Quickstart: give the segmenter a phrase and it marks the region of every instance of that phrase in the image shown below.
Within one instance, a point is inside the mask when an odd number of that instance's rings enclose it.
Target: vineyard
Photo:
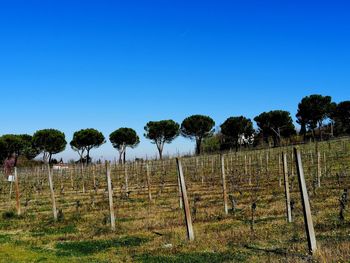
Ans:
[[[176,159],[132,162],[122,165],[114,163],[92,164],[88,166],[77,165],[58,170],[48,166],[17,167],[17,181],[11,184],[3,179],[0,186],[0,262],[280,262],[342,262],[350,260],[350,214],[348,210],[348,189],[350,182],[350,138],[331,141],[305,144],[297,147],[301,154],[302,167],[305,177],[317,245],[317,249],[310,254],[306,230],[295,156],[292,147],[283,147],[261,150],[231,152],[220,155],[208,155]],[[286,203],[285,177],[287,177],[289,197]],[[187,192],[181,186],[181,177],[182,173]],[[183,197],[184,190],[188,198]]]

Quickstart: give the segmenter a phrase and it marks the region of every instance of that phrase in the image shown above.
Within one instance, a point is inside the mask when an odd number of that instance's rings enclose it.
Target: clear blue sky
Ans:
[[[102,1],[31,1],[1,0],[0,5],[0,61],[1,117],[0,134],[13,133],[32,133],[41,128],[56,128],[66,132],[67,142],[71,140],[73,132],[82,128],[92,127],[101,130],[107,138],[112,131],[120,127],[132,127],[139,133],[141,142],[138,148],[129,152],[129,157],[156,154],[156,147],[143,137],[143,127],[147,121],[171,118],[179,122],[189,115],[198,113],[209,115],[220,125],[228,116],[244,115],[251,118],[264,111],[282,109],[290,111],[294,119],[297,105],[303,96],[315,93],[331,95],[336,102],[349,99],[350,75],[350,3],[346,1],[250,1],[246,0],[238,1],[179,1]],[[194,143],[179,137],[174,143],[165,147],[165,153],[186,152],[193,150]],[[112,158],[116,153],[108,141],[103,147],[92,152],[93,157]],[[77,156],[67,145],[67,150],[55,157],[71,158]]]

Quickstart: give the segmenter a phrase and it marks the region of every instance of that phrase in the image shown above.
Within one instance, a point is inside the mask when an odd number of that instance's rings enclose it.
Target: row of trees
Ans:
[[[64,132],[54,129],[45,129],[35,132],[33,136],[27,135],[3,135],[0,139],[0,157],[2,161],[8,156],[14,154],[18,157],[22,155],[28,159],[32,159],[41,154],[43,155],[43,161],[50,163],[53,155],[65,150],[67,143]],[[196,141],[196,153],[200,154],[201,144],[202,140],[213,133],[215,123],[210,117],[201,115],[194,115],[185,119],[181,125],[172,120],[151,121],[146,124],[144,136],[157,146],[161,159],[165,143],[171,143],[175,138],[181,134]],[[100,131],[90,128],[80,130],[74,133],[72,141],[70,143],[71,148],[79,154],[80,162],[91,163],[90,151],[95,148],[99,147],[106,142],[104,135]],[[139,144],[140,140],[135,130],[128,128],[119,128],[110,134],[109,139],[112,144],[119,152],[119,162],[125,162],[125,156],[127,147],[134,148]]]
[[[259,129],[254,130],[251,120],[242,116],[229,118],[220,126],[221,130],[214,136],[205,140],[205,150],[209,152],[212,151],[225,150],[234,148],[238,149],[241,145],[246,145],[253,144],[258,145],[261,141],[267,143],[272,142],[273,146],[280,146],[282,139],[286,139],[291,140],[297,132],[290,114],[288,111],[278,110],[272,110],[274,111],[264,112],[254,118]],[[299,104],[296,116],[296,121],[300,126],[299,136],[301,135],[304,141],[309,139],[316,140],[322,140],[326,134],[327,138],[350,134],[350,101],[345,101],[338,103],[332,102],[332,97],[315,94],[303,98]]]
[[[255,130],[251,120],[243,116],[229,117],[220,127],[214,135],[215,121],[208,116],[200,115],[194,115],[184,119],[181,125],[172,120],[151,121],[146,124],[144,136],[156,145],[161,159],[165,143],[171,143],[179,134],[196,141],[196,155],[201,153],[203,139],[206,147],[212,150],[236,149],[244,145],[250,145],[257,142],[259,138],[266,142],[272,141],[274,146],[280,145],[282,139],[291,137],[297,133],[289,112],[282,110],[274,110],[268,112],[264,112],[254,118],[259,129]],[[331,96],[311,95],[303,98],[298,105],[297,122],[301,126],[300,133],[305,139],[309,136],[313,139],[322,139],[325,132],[325,127],[330,127],[330,136],[350,134],[350,101],[345,101],[338,104],[331,101]],[[51,162],[52,156],[64,150],[67,143],[63,132],[53,129],[44,129],[36,132],[33,136],[27,135],[3,135],[0,139],[0,161],[13,152],[17,156],[23,155],[28,159],[32,159],[42,153],[44,162]],[[79,154],[80,162],[91,162],[90,151],[99,147],[106,142],[104,135],[95,129],[84,129],[74,133],[70,146]],[[119,152],[119,161],[124,162],[127,147],[134,148],[139,144],[140,140],[136,132],[130,128],[120,128],[110,134],[109,139],[112,144]]]

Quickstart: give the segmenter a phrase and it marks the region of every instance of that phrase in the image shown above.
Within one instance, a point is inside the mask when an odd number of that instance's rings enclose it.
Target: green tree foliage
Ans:
[[[251,120],[243,116],[238,116],[240,117],[231,117],[226,120],[220,127],[221,129],[221,133],[224,135],[224,139],[227,143],[230,149],[235,146],[236,152],[242,143],[242,138],[247,138],[251,137],[254,133],[253,122],[252,124]]]
[[[220,134],[215,134],[212,136],[210,136],[203,139],[201,146],[201,152],[204,153],[215,153],[220,151],[221,147],[222,135]]]
[[[16,154],[17,157],[21,155],[25,156],[26,158],[30,160],[36,157],[39,153],[38,149],[33,145],[32,136],[25,134],[18,135],[12,134],[6,134],[1,137],[4,144],[4,147],[3,151],[7,153],[5,155]]]
[[[125,162],[125,158],[126,150],[127,147],[134,148],[138,145],[140,141],[136,131],[130,128],[119,128],[110,134],[109,139],[113,146],[113,147],[119,151],[119,163],[121,163]]]
[[[34,144],[33,142],[33,138],[31,135],[25,134],[21,134],[23,135],[19,135],[19,136],[23,142],[23,149],[22,153],[28,160],[32,160],[33,159],[38,155],[39,155],[40,151]]]
[[[298,105],[298,110],[296,115],[297,119],[297,123],[301,125],[300,134],[305,135],[308,128],[312,133],[313,137],[315,137],[315,130],[317,127],[321,130],[323,123],[323,121],[331,115],[333,105],[332,104],[330,96],[324,96],[317,94],[304,97]],[[320,132],[321,140],[322,138],[322,132]]]
[[[83,162],[85,156],[84,156],[86,149],[86,147],[80,143],[81,141],[81,137],[82,137],[80,133],[76,132],[75,132],[73,136],[73,138],[70,143],[71,148],[79,154],[79,160],[81,162]]]
[[[269,137],[273,139],[274,145],[275,147],[279,145],[282,137],[289,137],[296,133],[294,125],[289,112],[281,110],[272,110],[274,111],[264,112],[254,118],[258,126],[261,133],[262,133],[265,140],[268,141]]]
[[[156,144],[159,154],[160,159],[162,159],[162,154],[165,142],[166,143],[171,143],[179,134],[179,124],[172,120],[162,120],[160,121],[152,121],[148,122],[144,128],[145,132],[144,136],[152,141],[152,143]]]
[[[6,144],[2,138],[0,136],[0,163],[4,163],[3,162],[6,158],[8,154],[7,152],[6,145]]]
[[[8,155],[11,154],[15,154],[18,156],[22,153],[25,147],[25,143],[21,138],[19,135],[11,134],[7,134],[2,136],[2,139],[5,144],[6,150]]]
[[[183,136],[188,138],[193,139],[196,141],[196,154],[200,154],[201,148],[201,144],[203,139],[212,135],[214,131],[213,128],[215,124],[214,120],[208,116],[200,115],[193,115],[183,120],[182,124],[180,129]]]
[[[341,135],[350,134],[350,101],[343,101],[336,105],[333,110],[332,115],[332,119],[334,120],[335,124],[334,128],[335,130],[336,135]]]
[[[105,138],[103,134],[97,130],[92,128],[87,128],[89,129],[84,129],[77,131],[73,134],[73,138],[70,144],[73,150],[77,151],[80,156],[80,161],[83,161],[83,155],[86,151],[86,162],[89,163],[91,159],[90,156],[90,152],[93,148],[97,148],[101,146],[101,145],[105,143]]]
[[[41,130],[37,130],[33,136],[33,142],[34,146],[38,149],[40,153],[43,153],[43,158],[44,162],[48,162],[51,163],[52,155],[61,152],[65,149],[67,143],[65,139],[65,134],[62,132],[58,130],[54,129],[45,129]]]

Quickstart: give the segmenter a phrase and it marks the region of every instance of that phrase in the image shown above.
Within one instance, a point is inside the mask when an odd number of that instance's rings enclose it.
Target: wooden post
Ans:
[[[279,181],[279,187],[283,186],[282,185],[281,180],[281,155],[278,155],[278,167]]]
[[[291,157],[291,177],[294,177],[294,164],[293,166],[294,160],[294,155],[292,152]]]
[[[53,182],[52,178],[51,169],[49,164],[47,164],[48,171],[48,175],[50,191],[51,195],[52,207],[54,219],[54,221],[57,221],[57,212],[55,198]]]
[[[178,175],[178,179],[177,177],[178,181],[178,187],[179,203],[179,208],[182,209],[183,209],[183,203],[182,196],[181,185],[179,177],[179,173]]]
[[[35,168],[36,177],[36,181],[37,185],[36,189],[36,193],[39,194],[39,183],[40,179],[39,181],[40,173],[40,168],[38,167]]]
[[[222,177],[222,181],[223,197],[224,205],[224,209],[226,216],[228,213],[227,196],[226,185],[225,170],[225,166],[224,157],[225,156],[221,155],[221,165]]]
[[[93,168],[93,172],[92,170],[93,176],[93,187],[95,192],[97,192],[96,181],[96,166],[94,163]]]
[[[82,186],[82,190],[84,194],[85,192],[85,187],[84,172],[83,168],[84,166],[82,162],[81,165],[81,172]]]
[[[72,173],[73,173],[75,167],[73,165],[71,169],[69,169],[70,173],[70,177],[71,185],[72,190],[74,190],[74,185]]]
[[[149,202],[152,202],[151,186],[150,177],[150,168],[148,163],[146,164],[147,176],[147,180],[148,192]]]
[[[197,166],[199,166],[198,157],[195,159],[195,180],[198,180],[199,167]]]
[[[17,214],[20,215],[21,213],[20,201],[19,184],[18,176],[17,171],[17,167],[14,167],[15,184],[16,192],[16,204]]]
[[[205,171],[204,167],[203,160],[202,159],[200,165],[201,169],[201,172],[200,170],[201,174],[201,182],[203,186],[204,183],[204,171]]]
[[[63,181],[64,181],[63,169],[61,169],[60,171],[59,169],[60,175],[60,183],[61,187],[60,192],[62,195],[64,192],[64,185]]]
[[[262,153],[260,153],[259,156],[259,169],[262,173],[263,162],[262,157]]]
[[[139,163],[136,161],[135,160],[134,166],[136,181],[136,186],[139,187],[139,169],[138,171]]]
[[[125,178],[125,189],[126,195],[128,198],[129,194],[129,190],[128,181],[128,175],[127,166],[128,165],[124,164]]]
[[[317,151],[317,179],[318,187],[321,187],[321,178],[322,174],[321,167],[321,155],[319,151]]]
[[[252,181],[252,171],[251,162],[252,164],[251,156],[249,156],[249,185],[251,185]]]
[[[115,218],[114,211],[113,198],[113,194],[111,178],[111,174],[110,163],[106,161],[106,172],[107,180],[108,192],[109,202],[110,214],[111,228],[113,232],[115,229]]]
[[[323,155],[324,169],[324,175],[327,175],[327,168],[326,157],[326,153],[325,151]]]
[[[182,194],[182,198],[184,207],[185,218],[187,230],[188,239],[191,241],[195,240],[194,239],[194,235],[190,210],[187,194],[187,193],[184,176],[183,173],[181,161],[177,158],[176,158],[178,173],[181,189]]]
[[[305,181],[302,163],[300,151],[296,148],[294,148],[294,152],[296,161],[296,165],[297,173],[299,181],[299,186],[300,190],[303,209],[305,227],[306,229],[307,240],[308,240],[309,251],[312,255],[317,250],[315,234],[313,224],[308,194]]]
[[[211,173],[214,174],[214,158],[212,155],[211,166]]]
[[[283,163],[284,182],[285,190],[286,204],[287,220],[290,224],[292,221],[291,207],[290,200],[289,181],[288,176],[287,155],[286,153],[282,153]]]

